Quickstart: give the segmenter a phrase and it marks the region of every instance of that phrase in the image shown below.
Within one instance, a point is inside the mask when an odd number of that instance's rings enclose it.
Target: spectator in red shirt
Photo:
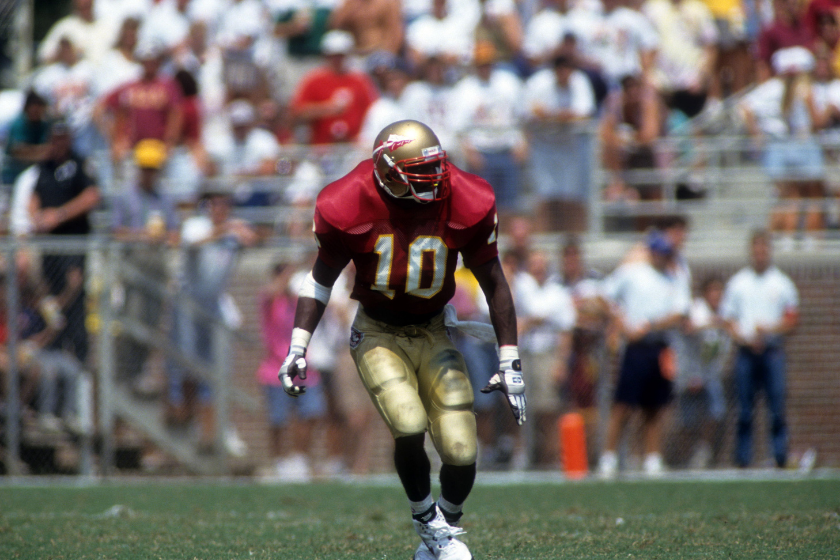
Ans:
[[[326,59],[326,64],[305,75],[293,97],[290,108],[294,119],[298,124],[307,124],[309,129],[309,144],[325,144],[354,141],[360,130],[367,110],[377,97],[375,85],[367,74],[351,70],[347,63],[347,57],[355,47],[352,35],[346,31],[334,30],[325,34],[321,44],[321,50]]]
[[[778,50],[789,47],[800,46],[812,49],[814,44],[815,36],[804,20],[805,15],[799,0],[774,0],[773,4],[775,16],[773,21],[761,30],[757,39],[757,76],[759,84],[773,76],[771,61],[773,54]]]
[[[105,117],[104,127],[112,149],[112,155],[116,163],[122,161],[140,140],[152,138],[163,141],[169,150],[178,143],[182,129],[182,94],[178,85],[173,79],[161,75],[159,71],[163,61],[164,49],[162,45],[152,40],[138,46],[135,56],[144,68],[141,77],[118,88],[105,98],[102,109]]]

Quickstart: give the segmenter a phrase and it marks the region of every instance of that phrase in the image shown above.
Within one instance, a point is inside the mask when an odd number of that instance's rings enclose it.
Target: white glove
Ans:
[[[514,417],[518,425],[522,425],[526,419],[526,402],[524,378],[521,372],[521,365],[518,355],[518,350],[513,349],[508,352],[515,353],[515,357],[505,355],[504,349],[509,347],[503,347],[500,351],[500,370],[491,377],[486,387],[480,390],[483,394],[498,390],[503,392],[507,398]]]
[[[308,335],[310,334],[296,328],[293,332],[289,353],[282,364],[278,373],[278,377],[285,392],[293,398],[305,393],[306,387],[301,385],[295,385],[293,381],[297,376],[302,380],[306,380],[307,363],[305,357],[307,345],[309,338],[305,337],[299,338],[297,330]]]

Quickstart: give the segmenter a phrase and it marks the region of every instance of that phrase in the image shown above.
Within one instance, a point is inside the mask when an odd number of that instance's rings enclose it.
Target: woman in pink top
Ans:
[[[317,370],[309,369],[306,380],[302,382],[307,390],[305,398],[291,399],[284,392],[277,375],[289,348],[297,297],[296,290],[290,288],[290,283],[296,271],[295,267],[279,263],[273,268],[271,281],[260,293],[259,306],[262,334],[266,353],[257,371],[257,379],[266,392],[271,452],[276,464],[270,468],[269,475],[284,480],[306,481],[311,478],[310,456],[313,430],[326,413],[326,403]]]

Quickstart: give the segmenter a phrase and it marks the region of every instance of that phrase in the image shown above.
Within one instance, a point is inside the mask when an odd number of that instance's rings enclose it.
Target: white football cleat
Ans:
[[[425,556],[419,547],[415,554],[415,560],[473,560],[473,556],[466,545],[455,537],[464,532],[462,528],[449,526],[440,510],[436,505],[436,516],[427,523],[415,520],[413,522],[416,531],[423,541],[421,548],[425,546],[429,555]]]
[[[421,542],[418,547],[413,556],[413,560],[436,560],[434,555],[432,553],[428,548],[424,542]]]

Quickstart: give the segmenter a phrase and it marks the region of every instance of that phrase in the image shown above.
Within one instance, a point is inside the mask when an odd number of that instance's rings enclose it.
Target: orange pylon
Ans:
[[[567,477],[575,479],[584,478],[588,471],[588,466],[586,446],[585,425],[583,417],[580,413],[566,413],[558,421],[559,427],[560,447],[562,455],[562,464]]]

